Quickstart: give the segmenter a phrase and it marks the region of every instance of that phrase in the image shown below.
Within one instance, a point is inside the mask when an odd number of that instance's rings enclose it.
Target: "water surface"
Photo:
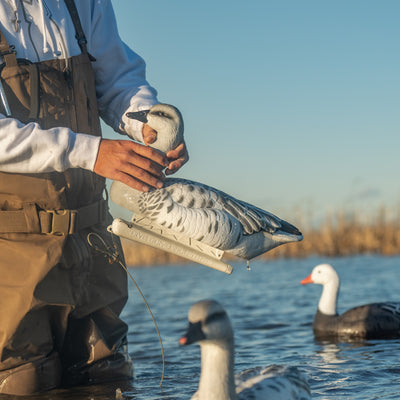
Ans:
[[[109,400],[115,398],[115,387],[121,387],[125,399],[151,400],[160,399],[189,399],[196,389],[200,370],[199,347],[195,345],[180,348],[177,342],[186,329],[188,308],[196,301],[210,297],[221,302],[230,315],[235,332],[236,350],[236,371],[257,365],[288,364],[298,366],[308,377],[314,399],[356,400],[389,399],[400,399],[400,339],[367,341],[348,343],[319,342],[314,339],[311,326],[322,286],[313,285],[301,286],[299,281],[308,275],[316,264],[327,261],[335,267],[341,277],[341,285],[338,308],[340,313],[353,306],[380,301],[400,301],[398,290],[400,279],[400,257],[362,256],[343,258],[312,258],[301,260],[253,261],[249,272],[244,263],[234,263],[234,273],[230,276],[200,265],[136,268],[130,270],[147,299],[156,318],[162,337],[165,353],[165,374],[162,387],[159,386],[162,370],[161,352],[156,332],[151,319],[134,285],[130,282],[130,297],[122,317],[129,325],[129,347],[135,364],[136,378],[128,388],[118,384],[80,388],[68,391],[54,391],[39,398],[56,400],[79,399]]]

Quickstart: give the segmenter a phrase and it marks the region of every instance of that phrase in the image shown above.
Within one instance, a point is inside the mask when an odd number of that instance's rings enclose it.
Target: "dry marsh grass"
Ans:
[[[304,258],[312,255],[331,256],[343,256],[372,253],[386,255],[395,255],[400,254],[400,205],[398,210],[393,211],[383,207],[367,219],[363,216],[355,212],[351,213],[340,212],[327,216],[323,222],[313,228],[304,216],[300,216],[295,224],[302,229],[304,237],[303,241],[284,245],[270,251],[259,257],[261,259],[288,258]],[[122,240],[127,266],[143,266],[177,264],[188,262],[180,257],[133,242],[126,240]],[[225,259],[235,259],[231,255]]]

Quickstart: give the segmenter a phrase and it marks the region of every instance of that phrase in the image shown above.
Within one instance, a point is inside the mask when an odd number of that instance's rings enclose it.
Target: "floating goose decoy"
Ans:
[[[316,338],[320,339],[329,338],[352,339],[378,339],[400,337],[400,303],[392,302],[373,303],[356,307],[349,310],[340,315],[337,314],[337,302],[340,283],[339,276],[333,267],[328,264],[320,264],[315,267],[310,275],[301,281],[301,285],[310,283],[321,284],[323,287],[317,310],[313,323],[313,330]]]
[[[146,192],[136,190],[122,183],[114,181],[110,189],[111,200],[134,213],[133,219],[130,225],[118,218],[110,229],[118,235],[128,237],[133,240],[140,240],[151,231],[156,235],[146,243],[211,267],[230,273],[232,268],[220,260],[224,252],[249,260],[282,244],[302,240],[302,234],[296,227],[274,215],[250,204],[235,198],[219,190],[207,185],[189,180],[176,178],[167,178],[164,182],[164,187]],[[151,146],[165,152],[173,148],[183,140],[183,123],[181,114],[174,106],[159,104],[154,106],[148,111],[126,114],[143,122],[157,131],[157,140]],[[137,225],[140,225],[140,233],[136,232]],[[162,242],[167,239],[167,244]]]
[[[307,381],[296,367],[272,365],[264,368],[260,367],[252,368],[244,371],[238,375],[234,376],[234,340],[232,327],[227,313],[219,303],[213,300],[204,300],[193,304],[188,313],[189,327],[186,333],[179,341],[180,345],[187,345],[198,342],[201,349],[201,371],[199,384],[197,392],[193,395],[192,400],[239,400],[250,399],[255,400],[259,399],[280,400],[304,400],[311,399],[310,389]]]

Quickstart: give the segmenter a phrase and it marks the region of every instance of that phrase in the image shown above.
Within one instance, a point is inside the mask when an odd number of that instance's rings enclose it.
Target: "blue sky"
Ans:
[[[241,1],[213,0],[191,1],[177,0],[161,1],[113,0],[120,34],[124,41],[146,60],[148,81],[158,90],[160,101],[174,104],[182,111],[185,122],[185,137],[191,159],[178,175],[206,183],[290,220],[300,210],[316,216],[347,209],[373,213],[381,204],[390,208],[400,205],[399,155],[400,145],[400,2],[396,0],[373,1],[365,0],[289,0],[257,0]],[[105,137],[115,137],[110,129],[105,128]]]

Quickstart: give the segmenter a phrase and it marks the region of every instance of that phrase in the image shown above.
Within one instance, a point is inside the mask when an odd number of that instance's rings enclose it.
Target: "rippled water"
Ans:
[[[151,319],[133,284],[130,284],[130,297],[122,317],[130,325],[129,339],[130,351],[135,362],[136,378],[131,387],[123,389],[124,399],[189,399],[196,389],[199,377],[199,347],[195,345],[180,348],[177,341],[186,329],[188,308],[196,301],[206,298],[213,298],[221,302],[229,313],[235,330],[237,371],[257,365],[282,364],[296,365],[305,373],[309,380],[314,399],[400,399],[400,340],[367,341],[355,343],[340,343],[318,342],[314,340],[311,324],[322,287],[315,285],[300,286],[300,280],[308,275],[316,264],[323,262],[332,263],[342,279],[339,301],[339,313],[354,306],[377,301],[400,301],[398,291],[400,279],[400,257],[364,256],[338,259],[316,258],[301,260],[258,261],[251,264],[251,271],[247,271],[244,263],[235,263],[232,276],[198,265],[137,268],[130,270],[147,299],[157,320],[163,341],[166,362],[163,386],[159,387],[162,370],[161,354],[157,336]],[[89,399],[102,400],[115,398],[115,385],[79,388],[72,391],[55,391],[40,399]]]

